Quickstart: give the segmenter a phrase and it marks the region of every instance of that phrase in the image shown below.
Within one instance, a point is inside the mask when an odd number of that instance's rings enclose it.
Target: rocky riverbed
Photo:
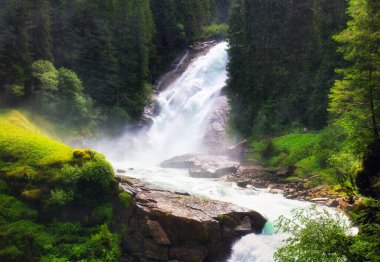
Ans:
[[[291,199],[303,200],[338,208],[342,210],[350,210],[358,208],[361,205],[362,199],[351,199],[345,196],[343,191],[334,189],[330,187],[321,185],[315,186],[308,183],[313,177],[304,179],[288,180],[286,179],[294,173],[294,168],[290,167],[286,167],[275,171],[270,171],[262,166],[254,165],[248,166],[241,166],[236,174],[225,176],[223,179],[230,182],[235,182],[238,186],[252,190],[253,189],[268,189],[270,193],[279,194],[283,194],[286,198]]]

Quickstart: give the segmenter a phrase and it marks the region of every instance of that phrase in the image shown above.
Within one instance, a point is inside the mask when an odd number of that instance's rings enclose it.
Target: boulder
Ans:
[[[248,141],[246,140],[244,140],[239,143],[228,148],[227,151],[227,155],[230,159],[237,160],[241,160],[243,156],[244,152],[248,145]]]
[[[332,207],[338,207],[339,205],[339,201],[336,199],[329,199],[325,204],[327,205],[325,206]]]
[[[176,156],[174,157],[161,163],[160,166],[164,168],[190,168],[195,167],[200,164],[199,163],[201,156],[200,154],[184,154],[186,155]]]
[[[127,188],[136,192],[134,200],[127,213],[120,217],[127,223],[128,230],[122,238],[122,246],[124,251],[141,261],[173,261],[194,262],[223,260],[228,256],[234,241],[238,238],[249,233],[261,233],[266,221],[264,217],[255,211],[236,206],[230,203],[221,202],[184,194],[180,194],[168,191],[132,178],[128,178]],[[124,187],[123,180],[121,180],[121,187]]]
[[[235,174],[238,171],[240,164],[237,162],[229,160],[226,156],[219,156],[199,154],[185,154],[187,155],[177,156],[171,159],[164,161],[161,165],[161,167],[168,168],[188,168],[190,176],[200,178],[216,178],[231,174]]]

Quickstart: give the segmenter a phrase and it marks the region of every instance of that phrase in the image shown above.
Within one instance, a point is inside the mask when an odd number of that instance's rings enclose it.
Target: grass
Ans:
[[[24,199],[28,199],[32,201],[40,199],[50,202],[53,196],[58,197],[61,201],[64,197],[73,200],[69,197],[73,192],[84,199],[92,192],[100,193],[105,191],[105,195],[109,194],[113,192],[112,188],[114,184],[113,168],[102,155],[90,150],[73,149],[62,143],[52,139],[47,136],[18,111],[12,110],[1,110],[0,115],[0,178],[4,179],[13,185],[21,194]],[[42,185],[46,188],[51,189],[51,192],[44,191],[43,195],[39,189]],[[86,183],[92,190],[81,189],[81,183]]]
[[[68,162],[72,157],[74,150],[64,144],[53,140],[49,138],[40,130],[31,123],[21,114],[17,111],[13,110],[5,111],[0,111],[0,159],[5,160],[12,160],[6,162],[13,162],[18,165],[29,165],[35,167],[57,163]]]
[[[263,141],[254,141],[251,145],[254,151],[254,156],[259,159],[260,162],[272,167],[282,167],[288,165],[293,165],[302,160],[304,162],[299,164],[303,165],[308,164],[314,161],[312,158],[308,159],[307,158],[312,156],[315,147],[319,140],[319,134],[313,134],[291,134],[271,139],[261,140]]]
[[[327,166],[322,159],[323,159],[324,152],[320,150],[320,141],[324,138],[321,133],[296,133],[259,141],[254,141],[251,145],[253,149],[253,157],[258,158],[259,163],[273,169],[279,169],[286,166],[295,166],[296,170],[292,176],[285,178],[288,181],[293,181],[299,179],[314,177],[309,183],[314,184],[322,184],[335,185],[339,182],[336,179],[336,170]]]
[[[73,149],[66,145],[51,138],[30,121],[28,117],[16,110],[0,110],[0,261],[118,261],[119,251],[118,236],[109,231],[108,226],[116,221],[113,217],[114,206],[121,201],[130,203],[133,198],[127,194],[122,193],[119,201],[119,193],[112,166],[108,162],[105,157],[91,150]],[[62,229],[61,233],[55,232]]]

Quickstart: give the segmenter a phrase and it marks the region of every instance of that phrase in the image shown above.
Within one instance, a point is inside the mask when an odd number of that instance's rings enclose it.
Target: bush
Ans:
[[[7,250],[7,252],[2,253],[2,256],[0,256],[0,260],[5,261],[33,261],[37,257],[41,255],[45,252],[45,247],[52,243],[52,238],[46,231],[44,226],[35,223],[30,221],[24,220],[18,220],[18,221],[0,226],[0,250]]]
[[[113,213],[113,205],[109,203],[103,205],[101,205],[93,209],[92,214],[92,218],[95,222],[96,220],[96,224],[104,223],[108,223],[111,221]]]
[[[78,261],[84,259],[92,261],[109,262],[118,261],[120,255],[120,251],[119,244],[117,236],[111,233],[106,225],[102,225],[98,231],[89,238],[83,244],[75,245],[72,252],[74,260]]]
[[[34,210],[27,204],[19,200],[12,196],[4,195],[0,195],[0,218],[1,218],[8,221],[13,221],[13,222],[20,219],[32,219],[32,220],[36,218],[38,213]]]
[[[285,245],[279,248],[275,253],[275,260],[283,262],[290,261],[308,261],[312,262],[327,261],[350,261],[354,262],[359,261],[380,261],[380,206],[379,201],[369,198],[364,200],[360,210],[356,213],[351,213],[351,217],[354,218],[354,222],[359,223],[359,231],[357,235],[350,235],[350,229],[340,215],[333,215],[325,210],[319,212],[314,205],[311,209],[292,210],[293,218],[289,219],[282,217],[277,221],[277,226],[281,230],[292,235],[285,241]]]
[[[306,261],[312,262],[329,261],[333,262],[342,261],[346,261],[350,257],[348,249],[353,240],[353,236],[348,235],[349,228],[339,215],[334,216],[325,210],[320,211],[314,206],[310,209],[301,209],[292,211],[293,218],[289,219],[281,216],[277,222],[277,227],[282,231],[291,234],[289,238],[285,240],[285,245],[279,248],[275,253],[275,260],[283,262]]]
[[[53,189],[51,192],[51,202],[59,206],[63,206],[69,204],[74,198],[74,193],[71,191],[65,191],[62,189]]]

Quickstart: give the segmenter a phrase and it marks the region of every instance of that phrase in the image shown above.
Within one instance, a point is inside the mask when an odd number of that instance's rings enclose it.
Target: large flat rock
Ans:
[[[226,258],[229,254],[233,243],[237,238],[249,233],[260,233],[267,220],[257,212],[228,203],[206,199],[186,194],[168,191],[132,178],[119,178],[122,188],[134,195],[134,201],[124,219],[128,222],[128,232],[123,238],[123,249],[140,260],[147,259],[151,261],[167,261],[174,260],[187,262],[208,261],[214,261]]]
[[[220,156],[200,154],[187,154],[185,155],[177,156],[165,161],[161,163],[161,167],[168,168],[185,168],[189,169],[190,176],[200,178],[216,178],[231,174],[235,174],[237,172],[240,165],[239,162],[229,160],[227,156]]]

